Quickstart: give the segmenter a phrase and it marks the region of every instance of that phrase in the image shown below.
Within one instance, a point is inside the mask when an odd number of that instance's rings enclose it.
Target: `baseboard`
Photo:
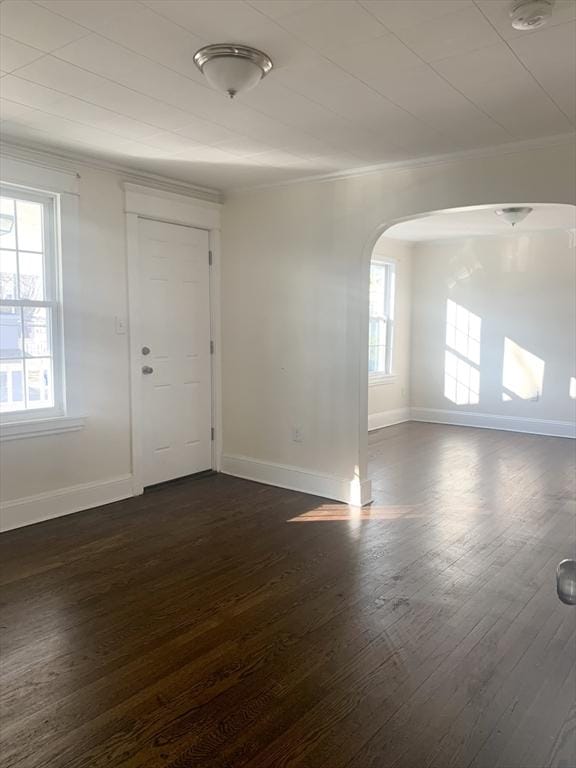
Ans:
[[[567,421],[559,421],[507,416],[470,412],[412,407],[410,411],[410,420],[498,430],[509,431],[539,435],[569,438],[576,438],[576,423]]]
[[[124,499],[133,496],[132,479],[131,474],[105,481],[93,482],[5,502],[0,505],[0,530],[5,531],[77,512]]]
[[[310,472],[302,468],[262,461],[240,455],[224,455],[222,459],[222,473],[270,485],[306,493],[357,506],[361,506],[371,502],[371,484],[369,480],[356,481],[323,474]]]
[[[405,422],[410,420],[410,409],[406,407],[404,408],[396,409],[383,412],[369,414],[368,419],[368,432],[397,424]]]

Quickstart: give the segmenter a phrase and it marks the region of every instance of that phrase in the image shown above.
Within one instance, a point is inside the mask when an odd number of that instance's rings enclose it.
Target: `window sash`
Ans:
[[[392,371],[394,329],[395,279],[395,263],[373,260],[371,266],[370,315],[369,338],[369,375],[374,378],[391,375]],[[382,292],[380,296],[374,296],[373,271],[383,269]],[[374,307],[377,303],[380,308]]]
[[[23,388],[25,392],[23,409],[3,410],[0,402],[0,413],[2,420],[6,422],[53,417],[65,414],[63,334],[63,318],[61,296],[61,282],[59,252],[59,238],[57,234],[57,226],[59,219],[59,195],[38,192],[8,184],[0,184],[0,196],[39,203],[43,206],[43,251],[34,251],[19,248],[17,216],[14,222],[15,232],[15,248],[2,247],[2,250],[16,254],[25,253],[42,253],[43,264],[44,300],[18,298],[0,299],[0,308],[13,308],[20,311],[24,308],[46,308],[46,319],[48,326],[49,355],[31,355],[25,351],[24,326],[22,326],[22,355],[14,357],[2,357],[2,363],[17,363],[21,361],[24,374]],[[28,402],[28,382],[26,378],[26,361],[43,360],[50,359],[51,363],[53,405],[35,407]],[[17,258],[18,296],[20,291],[19,258]]]

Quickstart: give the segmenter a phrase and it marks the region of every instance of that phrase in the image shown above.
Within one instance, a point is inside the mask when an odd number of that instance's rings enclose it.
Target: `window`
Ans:
[[[3,185],[0,189],[0,411],[6,418],[47,417],[63,414],[61,320],[61,305],[56,232],[56,197]]]
[[[369,372],[370,378],[375,379],[392,374],[392,362],[394,327],[395,268],[393,263],[373,260],[370,267],[369,332]]]

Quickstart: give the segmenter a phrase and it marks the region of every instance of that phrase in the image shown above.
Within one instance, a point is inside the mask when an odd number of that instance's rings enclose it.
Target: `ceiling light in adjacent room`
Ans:
[[[194,56],[194,62],[212,86],[234,98],[237,94],[254,88],[266,74],[270,72],[273,66],[271,59],[264,53],[251,47],[239,44],[215,44],[206,46],[198,50]]]
[[[505,221],[513,227],[524,220],[534,209],[526,206],[524,207],[517,206],[519,207],[508,207],[495,210],[496,215],[500,216]]]

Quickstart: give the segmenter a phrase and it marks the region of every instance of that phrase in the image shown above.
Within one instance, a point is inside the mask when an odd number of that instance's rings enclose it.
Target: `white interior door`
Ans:
[[[146,486],[209,469],[213,466],[211,434],[212,418],[210,336],[210,290],[208,233],[202,230],[150,220],[139,219],[139,234],[141,333],[142,345],[140,359],[142,394],[143,482]]]

